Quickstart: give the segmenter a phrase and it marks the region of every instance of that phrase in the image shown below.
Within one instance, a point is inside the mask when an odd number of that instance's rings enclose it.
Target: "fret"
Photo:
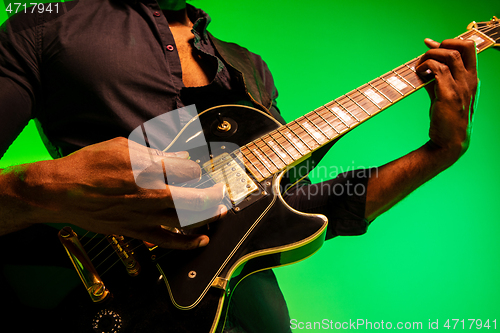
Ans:
[[[277,139],[272,136],[274,132],[273,131],[271,134],[270,132],[270,137],[278,143],[278,144],[291,158],[294,161],[298,159],[302,156],[303,156],[300,151],[299,151],[277,130],[275,132],[281,136]],[[285,147],[285,143],[287,143],[290,149],[292,149],[297,152],[297,154],[293,154],[293,152],[291,152]],[[280,139],[280,138],[286,141],[280,143]]]
[[[344,109],[347,113],[358,122],[360,122],[360,120],[352,113],[337,100],[339,99],[336,99],[335,102]]]
[[[325,133],[323,131],[316,123],[312,121],[308,118],[307,113],[305,116],[304,114],[304,118],[309,121],[312,125],[316,127],[327,140],[328,140],[332,139]]]
[[[275,166],[277,170],[281,170],[283,168],[287,165],[272,149],[262,138],[261,139],[255,140],[254,141],[255,144],[259,149],[272,163]],[[281,166],[276,163],[280,163],[284,165]],[[278,157],[279,161],[275,158]],[[267,150],[269,151],[264,151]]]
[[[352,125],[357,123],[358,122],[347,113],[337,106],[335,105],[338,103],[337,100],[335,100],[331,102],[324,105],[327,109],[337,117],[347,129],[351,128]]]
[[[380,110],[381,108],[377,103],[364,93],[362,92],[358,89],[356,89],[356,90],[370,101]]]
[[[416,62],[417,61],[416,59],[412,61],[405,64],[405,65],[410,71],[411,72],[407,75],[404,77],[409,79],[407,80],[413,83],[413,86],[418,87],[422,86],[424,82],[423,81],[416,73],[415,67],[410,67],[409,63],[410,64],[412,62]]]
[[[334,127],[335,131],[339,134],[348,129],[348,127],[342,123],[342,122],[337,116],[324,106],[323,106],[317,110],[322,113],[323,117],[328,120],[329,123]]]
[[[408,84],[414,89],[415,89],[415,85],[414,87],[413,84],[405,79],[405,78],[398,73],[397,72],[396,70],[391,71],[397,75],[397,76],[403,80]],[[403,87],[402,89],[404,89]]]
[[[495,36],[496,40],[492,37],[499,34],[498,27],[498,22],[496,27],[492,26],[486,29],[482,29],[482,31],[477,30],[477,28],[473,29],[473,36],[475,37],[470,37],[469,39],[475,40],[478,53],[482,52],[483,51],[491,46],[495,45],[499,45],[497,43],[499,38]],[[480,43],[477,42],[481,40],[485,41]]]
[[[371,113],[371,115],[375,114],[376,113],[380,110],[380,107],[379,107],[364,95],[358,90],[353,91],[348,94],[367,110]]]
[[[415,67],[411,67],[407,64],[409,63],[406,63],[405,66],[413,72],[416,73]]]
[[[383,80],[377,80],[377,84],[374,86],[378,88],[378,90],[381,92],[389,99],[390,99],[390,103],[394,103],[401,98],[401,96],[400,92],[396,91],[392,86]]]
[[[342,96],[338,98],[334,101],[341,107],[346,110],[349,115],[352,115],[353,118],[356,122],[353,121],[350,125],[352,126],[354,124],[361,122],[368,117],[366,113],[348,98],[346,96]]]
[[[252,169],[256,171],[260,174],[262,178],[267,178],[270,174],[267,176],[264,175],[261,171],[259,167],[250,160],[245,152],[243,152],[243,148],[244,149],[250,150],[245,146],[240,150],[242,152],[243,156],[251,165],[251,166],[246,165],[247,169],[249,169],[256,178],[258,178],[256,173],[252,171]]]
[[[462,35],[463,36],[464,36],[468,34],[470,35],[465,38],[472,40],[476,43],[476,49],[478,53],[492,45],[496,42],[487,35],[475,29]],[[482,44],[487,43],[484,45]],[[487,40],[484,39],[486,38]]]
[[[382,80],[388,84],[402,96],[404,96],[404,94],[394,85],[389,81],[386,80],[382,77],[380,77]],[[405,89],[403,88],[407,86],[406,85],[400,81],[396,79],[395,82],[395,84],[399,84],[401,88],[401,84],[403,84],[405,86],[401,89]],[[391,80],[394,81],[394,80],[395,79]],[[394,78],[396,77],[391,77]]]
[[[296,122],[311,138],[320,146],[321,144],[316,137],[317,132],[311,133],[313,131],[309,130],[308,131],[308,126],[310,130],[311,129],[310,125],[307,122],[307,121],[301,124],[297,119]],[[318,135],[319,137],[319,134]]]
[[[334,115],[349,129],[350,127],[338,114],[331,109],[325,105],[323,106],[328,110]],[[337,108],[333,108],[339,111],[342,111],[336,107]]]
[[[271,172],[272,166],[269,162],[265,160],[265,156],[263,156],[258,150],[258,146],[257,149],[252,149],[248,146],[252,144],[256,146],[254,142],[252,142],[247,145],[247,147],[253,156],[254,155],[257,159],[264,167],[268,172],[269,174],[273,174],[272,170]],[[276,172],[278,170],[280,170],[276,168]]]
[[[294,138],[290,132],[289,130],[287,133],[286,131],[286,135],[282,135],[284,134],[280,132],[281,135],[288,141],[289,141],[292,146],[303,156],[305,155],[302,151],[301,147],[302,148],[305,148],[305,146],[299,141]]]
[[[359,104],[347,94],[345,95],[343,96],[346,96],[348,98],[354,103],[369,116],[370,116],[372,115]]]
[[[305,156],[304,155],[298,147],[294,145],[292,141],[286,136],[282,133],[278,131],[278,132],[290,145],[290,147],[292,147],[301,155],[297,158],[293,158],[296,160],[303,156]]]
[[[376,91],[391,103],[393,103],[391,99],[385,95],[385,94],[375,87],[370,83],[368,83],[370,86],[371,87],[376,90],[378,90]]]
[[[310,113],[316,115],[317,119],[321,118],[321,124],[325,125],[322,127],[326,130],[322,131],[328,136],[329,140],[336,135],[334,134],[337,133],[338,135],[338,132],[334,126],[316,110],[315,110]]]
[[[276,146],[276,143],[280,144],[271,137],[273,136],[268,136],[272,139],[270,141],[263,139],[262,139],[266,144],[275,154],[282,162],[286,167],[289,164],[293,163],[293,158],[290,159],[290,156],[287,156],[288,153],[283,152],[283,147],[280,148]],[[287,159],[291,160],[289,161],[285,160]]]
[[[315,142],[309,141],[309,144],[306,141],[307,136],[312,137],[298,122],[299,121],[295,120],[291,122],[290,122],[288,126],[291,131],[292,131],[293,135],[299,139],[307,148],[310,152],[311,151],[313,150],[310,145],[308,145]],[[298,128],[293,129],[292,126],[298,126]]]
[[[322,116],[321,115],[320,113],[315,110],[316,111],[312,111],[314,112],[320,117],[324,120],[324,122],[336,132],[338,133],[336,134],[340,134],[340,133],[327,119]]]

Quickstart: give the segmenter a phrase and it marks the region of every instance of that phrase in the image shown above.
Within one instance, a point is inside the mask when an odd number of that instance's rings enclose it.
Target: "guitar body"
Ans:
[[[302,260],[317,251],[324,241],[327,223],[325,216],[300,213],[287,205],[281,196],[279,183],[284,173],[279,173],[259,182],[249,174],[259,188],[244,199],[232,204],[224,218],[207,226],[196,228],[193,232],[206,234],[211,238],[208,247],[188,251],[157,249],[150,251],[144,246],[138,248],[134,254],[141,267],[141,273],[134,277],[128,276],[122,264],[117,265],[107,271],[102,280],[112,295],[100,303],[93,303],[75,272],[68,278],[54,285],[44,284],[43,288],[55,290],[68,290],[68,294],[50,309],[40,311],[45,319],[49,318],[51,332],[186,332],[195,333],[222,332],[228,304],[240,281],[252,273]],[[198,135],[200,123],[209,146],[195,144],[189,150],[191,159],[203,164],[235,147],[239,147],[281,125],[264,113],[253,108],[238,106],[222,106],[205,111],[183,129],[166,151],[186,150],[186,142],[191,143],[194,136]],[[38,256],[49,259],[48,265],[62,267],[68,272],[71,263],[60,243],[56,241],[60,252],[52,244],[50,252]],[[8,265],[4,269],[7,284],[13,284],[16,269]],[[229,122],[231,129],[227,131],[217,130],[221,120]],[[24,233],[33,232],[27,229],[7,238],[26,239]],[[36,226],[46,233],[58,231],[46,226]],[[43,242],[38,241],[37,251],[43,251]],[[38,331],[43,328],[36,322],[32,331]],[[23,312],[18,320],[30,315]],[[27,308],[22,311],[38,311],[33,308]],[[21,257],[13,265],[20,265]],[[31,322],[24,321],[29,327]],[[35,265],[44,265],[42,261]]]

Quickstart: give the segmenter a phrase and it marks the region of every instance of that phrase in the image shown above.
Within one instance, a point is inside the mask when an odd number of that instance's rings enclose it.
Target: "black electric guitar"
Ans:
[[[190,157],[202,166],[204,179],[213,183],[224,182],[228,189],[228,216],[202,229],[212,239],[207,247],[189,251],[177,251],[146,247],[143,243],[116,235],[102,236],[87,236],[66,227],[57,234],[51,227],[35,226],[36,236],[8,235],[2,239],[14,242],[23,250],[2,266],[8,293],[15,292],[27,307],[12,310],[28,321],[39,320],[40,330],[49,329],[54,332],[186,332],[195,333],[222,332],[227,308],[233,292],[241,280],[254,272],[296,262],[313,254],[323,244],[327,223],[325,216],[298,212],[287,205],[281,195],[280,183],[285,171],[307,159],[314,151],[330,143],[373,116],[426,85],[427,81],[414,72],[417,58],[283,126],[266,113],[249,107],[230,105],[209,109],[201,113],[185,126],[166,150],[179,152],[191,144]],[[500,20],[496,18],[488,22],[470,24],[468,31],[457,38],[475,40],[478,53],[497,44],[500,39]],[[208,148],[193,143],[202,136],[209,144]],[[27,309],[40,309],[35,319]],[[49,273],[33,273],[45,268]],[[39,300],[31,300],[35,294]]]

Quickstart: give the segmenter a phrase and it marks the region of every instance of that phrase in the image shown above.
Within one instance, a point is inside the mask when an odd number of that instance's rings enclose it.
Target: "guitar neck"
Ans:
[[[425,80],[416,74],[415,67],[419,58],[416,58],[328,103],[244,146],[240,150],[244,163],[257,180],[261,181],[302,161],[310,156],[312,152],[340,137],[367,120],[423,87],[433,79]],[[478,53],[494,45],[496,41],[474,28],[456,38],[473,40],[476,44]]]

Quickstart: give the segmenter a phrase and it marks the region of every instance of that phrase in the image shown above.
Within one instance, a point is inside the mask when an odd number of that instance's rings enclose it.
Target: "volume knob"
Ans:
[[[122,327],[122,320],[119,314],[115,312],[110,310],[105,309],[98,312],[94,318],[92,322],[92,327],[95,332],[100,333],[119,333]]]

